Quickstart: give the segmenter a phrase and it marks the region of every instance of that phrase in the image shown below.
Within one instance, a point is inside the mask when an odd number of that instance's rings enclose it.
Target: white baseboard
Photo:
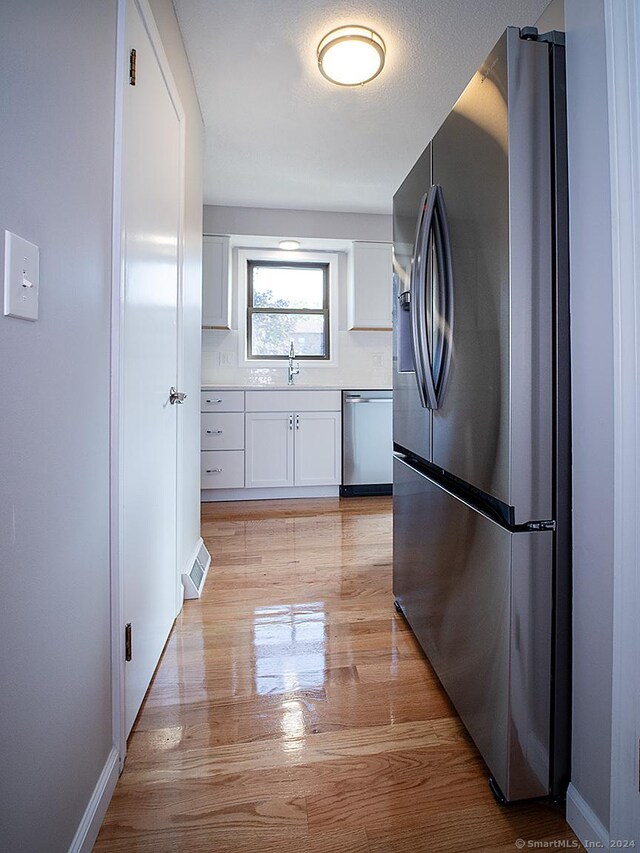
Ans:
[[[316,486],[314,487],[290,487],[268,488],[220,489],[202,489],[201,494],[201,502],[284,499],[297,498],[339,497],[339,486]]]
[[[69,849],[69,853],[90,853],[97,837],[119,776],[119,757],[116,748],[112,747],[110,752]]]
[[[567,791],[566,818],[582,844],[588,849],[596,846],[601,849],[609,849],[609,833],[600,820],[572,784],[570,784]]]

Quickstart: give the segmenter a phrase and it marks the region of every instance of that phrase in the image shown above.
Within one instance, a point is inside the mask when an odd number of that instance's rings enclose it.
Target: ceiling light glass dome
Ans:
[[[329,80],[337,85],[348,86],[362,85],[378,76],[384,66],[386,50],[384,42],[380,36],[370,28],[358,25],[351,25],[338,28],[327,34],[318,45],[317,55],[320,72]]]

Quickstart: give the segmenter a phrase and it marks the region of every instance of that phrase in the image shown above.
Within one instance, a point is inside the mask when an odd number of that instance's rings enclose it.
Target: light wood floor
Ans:
[[[528,841],[576,839],[558,811],[546,804],[499,808],[487,788],[487,772],[408,628],[393,608],[391,588],[391,531],[390,498],[205,504],[203,508],[203,535],[214,558],[202,601],[185,603],[132,735],[127,761],[96,845],[95,851],[250,853],[420,853],[428,851],[516,851],[516,839]]]

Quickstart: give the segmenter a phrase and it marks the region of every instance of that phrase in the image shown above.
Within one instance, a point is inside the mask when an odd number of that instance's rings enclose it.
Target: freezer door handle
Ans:
[[[434,376],[435,398],[434,410],[441,407],[450,371],[453,348],[454,296],[452,253],[448,222],[442,188],[436,184],[432,189],[434,194],[433,234],[436,257],[438,306],[436,327],[437,331],[437,344],[435,362],[437,366],[437,376]]]
[[[432,409],[436,408],[437,404],[430,357],[426,315],[427,287],[427,258],[435,206],[436,188],[432,187],[428,193],[423,196],[420,206],[413,255],[411,260],[410,285],[411,296],[409,305],[412,335],[411,339],[417,386],[423,408]]]

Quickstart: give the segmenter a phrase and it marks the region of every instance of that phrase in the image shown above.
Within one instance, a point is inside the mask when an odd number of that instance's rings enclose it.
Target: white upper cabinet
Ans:
[[[392,330],[392,246],[388,243],[354,242],[350,258],[347,329],[352,330]]]
[[[231,311],[229,261],[229,237],[204,235],[203,240],[203,259],[202,270],[203,280],[202,303],[202,328],[212,328],[227,329],[231,328]]]

